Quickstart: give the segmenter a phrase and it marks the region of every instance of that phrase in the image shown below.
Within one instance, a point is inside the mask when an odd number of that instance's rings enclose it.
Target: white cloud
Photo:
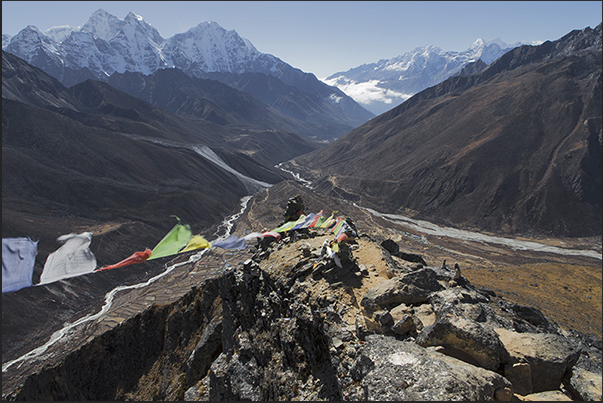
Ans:
[[[351,97],[357,102],[363,105],[369,105],[373,103],[397,104],[406,100],[414,94],[407,94],[398,92],[388,89],[379,87],[380,80],[371,80],[359,83],[352,80],[340,78],[330,79],[332,80],[322,80],[329,85],[336,86],[346,94]]]

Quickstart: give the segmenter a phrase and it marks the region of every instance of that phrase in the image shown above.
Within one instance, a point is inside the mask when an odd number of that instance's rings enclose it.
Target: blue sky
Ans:
[[[204,21],[214,21],[226,29],[237,31],[241,36],[250,40],[259,51],[272,54],[295,67],[315,74],[320,78],[364,64],[394,57],[423,45],[436,45],[444,50],[465,51],[478,37],[488,41],[499,38],[505,42],[556,40],[574,29],[593,28],[601,22],[602,6],[601,1],[405,1],[72,1],[2,1],[2,34],[14,35],[28,25],[34,25],[43,31],[53,26],[66,25],[76,26],[83,25],[94,11],[101,8],[121,19],[130,11],[140,15],[166,38],[185,31]]]

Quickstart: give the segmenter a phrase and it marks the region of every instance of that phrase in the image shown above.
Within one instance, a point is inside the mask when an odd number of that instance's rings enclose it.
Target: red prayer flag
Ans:
[[[130,265],[144,262],[148,259],[151,254],[151,249],[146,248],[144,252],[136,252],[129,257],[115,264],[101,267],[100,269],[96,270],[96,272],[118,268]]]

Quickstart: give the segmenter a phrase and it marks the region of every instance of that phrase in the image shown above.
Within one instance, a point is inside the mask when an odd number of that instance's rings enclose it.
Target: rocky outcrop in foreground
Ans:
[[[563,329],[534,308],[505,301],[491,291],[474,287],[462,276],[460,267],[428,267],[415,256],[405,257],[390,240],[381,244],[364,235],[338,246],[331,243],[334,235],[315,230],[292,232],[278,242],[266,237],[254,250],[250,259],[195,287],[175,304],[155,305],[96,338],[68,356],[62,363],[30,376],[19,390],[3,397],[10,399],[53,400],[513,400],[601,400],[601,341],[585,335]]]

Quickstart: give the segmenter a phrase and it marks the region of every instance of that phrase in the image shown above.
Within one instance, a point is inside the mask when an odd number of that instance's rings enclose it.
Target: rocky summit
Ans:
[[[338,243],[330,230],[310,228],[285,232],[280,238],[262,238],[252,247],[226,256],[220,271],[206,271],[204,262],[219,251],[211,250],[199,260],[177,257],[186,281],[164,280],[152,298],[154,302],[100,330],[93,325],[76,331],[69,345],[40,365],[15,365],[3,372],[3,399],[16,400],[394,400],[601,400],[601,340],[581,333],[563,328],[536,308],[511,302],[489,289],[477,287],[466,278],[460,264],[428,264],[432,257],[409,252],[392,239],[379,239],[367,231],[362,217],[358,217],[358,235]],[[239,225],[258,222],[263,214],[252,206],[262,204],[260,193]],[[188,276],[205,272],[193,282]],[[282,211],[269,211],[276,218]]]

